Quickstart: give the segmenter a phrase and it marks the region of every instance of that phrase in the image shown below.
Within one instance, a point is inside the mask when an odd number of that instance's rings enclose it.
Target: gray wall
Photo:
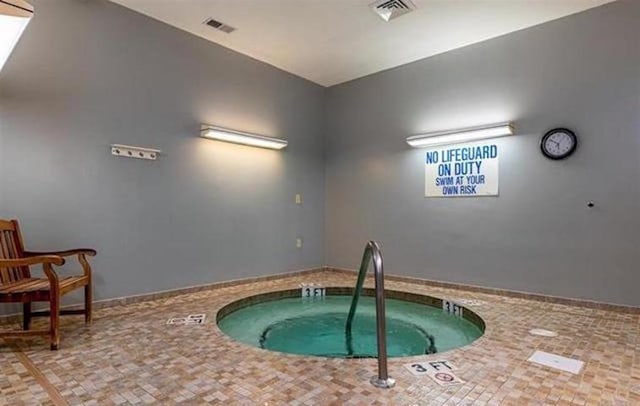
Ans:
[[[323,265],[356,267],[366,239],[381,240],[389,273],[639,305],[637,264],[640,260],[640,55],[640,2],[626,0],[325,90],[313,84],[103,0],[39,0],[33,20],[0,77],[0,217],[20,217],[29,248],[44,250],[88,245],[101,251],[94,261],[97,298],[114,297]],[[499,198],[424,199],[423,151],[408,148],[403,141],[408,134],[515,119],[519,135],[498,141],[502,148]],[[281,153],[219,143],[196,138],[201,121],[289,139],[291,145]],[[574,157],[555,163],[542,157],[537,146],[543,131],[556,126],[568,126],[578,132],[581,143]],[[156,147],[165,153],[155,162],[115,158],[108,153],[111,142]],[[292,204],[295,192],[303,194],[303,207]],[[295,249],[295,236],[304,237],[304,248]],[[588,199],[597,202],[593,210],[586,209]]]
[[[342,267],[357,267],[365,240],[376,239],[382,243],[388,273],[627,304],[640,305],[640,272],[640,61],[640,1],[626,0],[330,88],[327,95],[326,228],[327,264]],[[424,197],[424,150],[411,149],[403,142],[406,136],[416,133],[512,120],[516,121],[518,136],[500,139],[500,197],[441,199]],[[581,139],[577,153],[566,161],[556,162],[545,159],[539,151],[540,136],[548,129],[563,125],[575,130]],[[588,210],[586,201],[595,200],[596,208]]]
[[[106,1],[35,0],[36,14],[0,77],[0,218],[20,218],[28,248],[43,250],[82,246],[97,247],[99,254],[94,261],[97,299],[107,298],[319,266],[324,263],[324,179],[323,152],[324,88]],[[281,152],[224,144],[196,137],[202,122],[286,138],[291,145]],[[164,152],[157,162],[111,157],[109,144],[118,143],[159,148]],[[294,247],[297,234],[305,238],[302,250]],[[303,207],[294,205],[294,193],[302,193]]]

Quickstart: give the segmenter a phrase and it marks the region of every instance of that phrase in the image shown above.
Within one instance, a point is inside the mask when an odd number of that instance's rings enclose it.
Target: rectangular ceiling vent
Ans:
[[[415,10],[418,7],[410,0],[379,0],[369,5],[373,11],[380,16],[383,20],[388,21],[396,18]]]
[[[233,27],[216,20],[212,18],[209,18],[203,23],[213,28],[226,33],[230,33],[236,30],[237,29]]]

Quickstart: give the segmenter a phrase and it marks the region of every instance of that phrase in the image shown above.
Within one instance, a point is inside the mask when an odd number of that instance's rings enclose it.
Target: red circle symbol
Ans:
[[[447,373],[443,373],[441,372],[435,374],[435,378],[442,381],[446,382],[450,382],[454,380],[454,377],[451,375]]]

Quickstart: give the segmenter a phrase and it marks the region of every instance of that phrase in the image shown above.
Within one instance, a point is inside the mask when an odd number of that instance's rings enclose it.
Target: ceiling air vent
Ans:
[[[409,13],[417,8],[415,4],[410,0],[379,0],[369,5],[373,11],[381,17],[384,21],[389,21],[405,14]]]
[[[226,33],[230,33],[236,30],[236,28],[230,26],[223,23],[212,18],[209,18],[203,23],[213,28]]]

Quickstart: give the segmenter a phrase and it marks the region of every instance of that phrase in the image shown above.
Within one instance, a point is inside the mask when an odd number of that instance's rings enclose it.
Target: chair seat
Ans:
[[[36,292],[48,292],[50,288],[49,280],[45,278],[25,278],[12,283],[0,285],[0,295],[22,294]],[[60,293],[62,294],[88,284],[89,280],[87,276],[67,276],[59,279]]]

